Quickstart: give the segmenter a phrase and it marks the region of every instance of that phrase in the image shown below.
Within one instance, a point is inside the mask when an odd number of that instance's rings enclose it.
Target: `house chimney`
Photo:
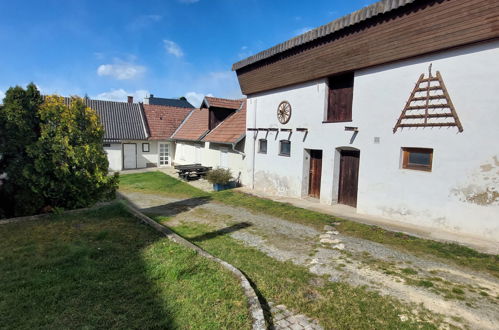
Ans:
[[[133,103],[133,96],[128,96],[128,103]]]

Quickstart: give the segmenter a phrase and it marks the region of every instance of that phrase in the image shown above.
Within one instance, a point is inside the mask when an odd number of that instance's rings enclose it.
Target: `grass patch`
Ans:
[[[376,226],[372,226],[346,220],[339,219],[333,216],[301,208],[285,203],[277,202],[230,190],[212,193],[207,193],[195,188],[184,182],[180,181],[161,172],[148,172],[144,173],[124,175],[120,176],[120,189],[149,192],[181,197],[208,197],[215,201],[237,207],[242,207],[254,212],[261,213],[314,227],[322,231],[324,225],[334,222],[340,222],[336,227],[343,234],[365,239],[384,244],[403,251],[427,257],[443,259],[476,270],[485,271],[499,278],[499,255],[486,254],[458,244],[446,243],[423,239],[397,232],[388,231]]]
[[[411,268],[405,268],[401,270],[402,272],[403,273],[407,275],[415,275],[419,273],[415,270]]]
[[[428,280],[419,280],[420,281],[416,281],[415,285],[416,283],[417,286],[429,288],[429,287],[433,287],[433,282],[432,282]]]
[[[193,251],[171,242],[127,213],[118,203],[84,213],[65,215],[57,215],[47,219],[23,223],[0,225],[0,318],[2,324],[25,329],[49,328],[54,329],[98,328],[198,328],[209,329],[232,328],[251,329],[251,321],[247,313],[246,300],[236,279],[216,264],[199,256]]]
[[[211,253],[241,269],[253,281],[261,295],[268,301],[285,305],[292,311],[304,313],[317,320],[328,328],[349,329],[434,329],[440,320],[435,319],[433,315],[423,310],[418,314],[419,320],[429,321],[417,321],[415,316],[405,323],[400,320],[399,314],[410,315],[415,306],[407,306],[392,298],[382,296],[363,287],[354,287],[340,282],[332,283],[323,278],[312,274],[304,267],[295,265],[290,262],[280,262],[253,248],[244,245],[229,236],[219,235],[206,240],[195,242]],[[208,225],[189,225],[183,224],[174,228],[178,233],[189,239],[209,234],[212,230]],[[322,285],[313,285],[320,282]]]
[[[186,183],[176,179],[159,171],[151,172],[120,175],[120,189],[132,191],[139,191],[149,193],[160,193],[168,196],[184,198],[208,197],[210,194],[194,187]]]

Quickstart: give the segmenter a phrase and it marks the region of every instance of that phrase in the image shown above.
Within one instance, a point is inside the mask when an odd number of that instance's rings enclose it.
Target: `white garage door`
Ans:
[[[136,148],[137,148],[136,144],[124,144],[123,150],[124,156],[124,169],[133,169],[137,168],[137,155]]]

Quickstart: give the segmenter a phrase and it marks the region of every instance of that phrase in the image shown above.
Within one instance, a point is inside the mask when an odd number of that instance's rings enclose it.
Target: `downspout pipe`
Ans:
[[[252,185],[252,189],[255,189],[255,164],[256,150],[256,146],[257,132],[253,132],[253,144],[252,151],[253,155],[252,160],[252,182],[251,187]],[[257,107],[257,99],[254,100],[255,104],[254,107],[253,126],[251,127],[256,127]]]

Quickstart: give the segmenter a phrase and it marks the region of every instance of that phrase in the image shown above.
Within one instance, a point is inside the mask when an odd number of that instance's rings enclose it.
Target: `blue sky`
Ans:
[[[33,81],[46,94],[56,93],[62,95],[88,95],[93,98],[125,101],[127,95],[134,95],[139,101],[149,92],[159,97],[175,97],[186,96],[195,104],[206,94],[222,97],[233,98],[242,96],[235,73],[231,71],[231,65],[239,60],[284,41],[309,29],[319,26],[367,5],[369,1],[352,0],[348,1],[330,0],[297,1],[285,0],[189,0],[125,1],[46,0],[42,1],[22,1],[0,0],[0,99],[10,86],[23,85]]]

